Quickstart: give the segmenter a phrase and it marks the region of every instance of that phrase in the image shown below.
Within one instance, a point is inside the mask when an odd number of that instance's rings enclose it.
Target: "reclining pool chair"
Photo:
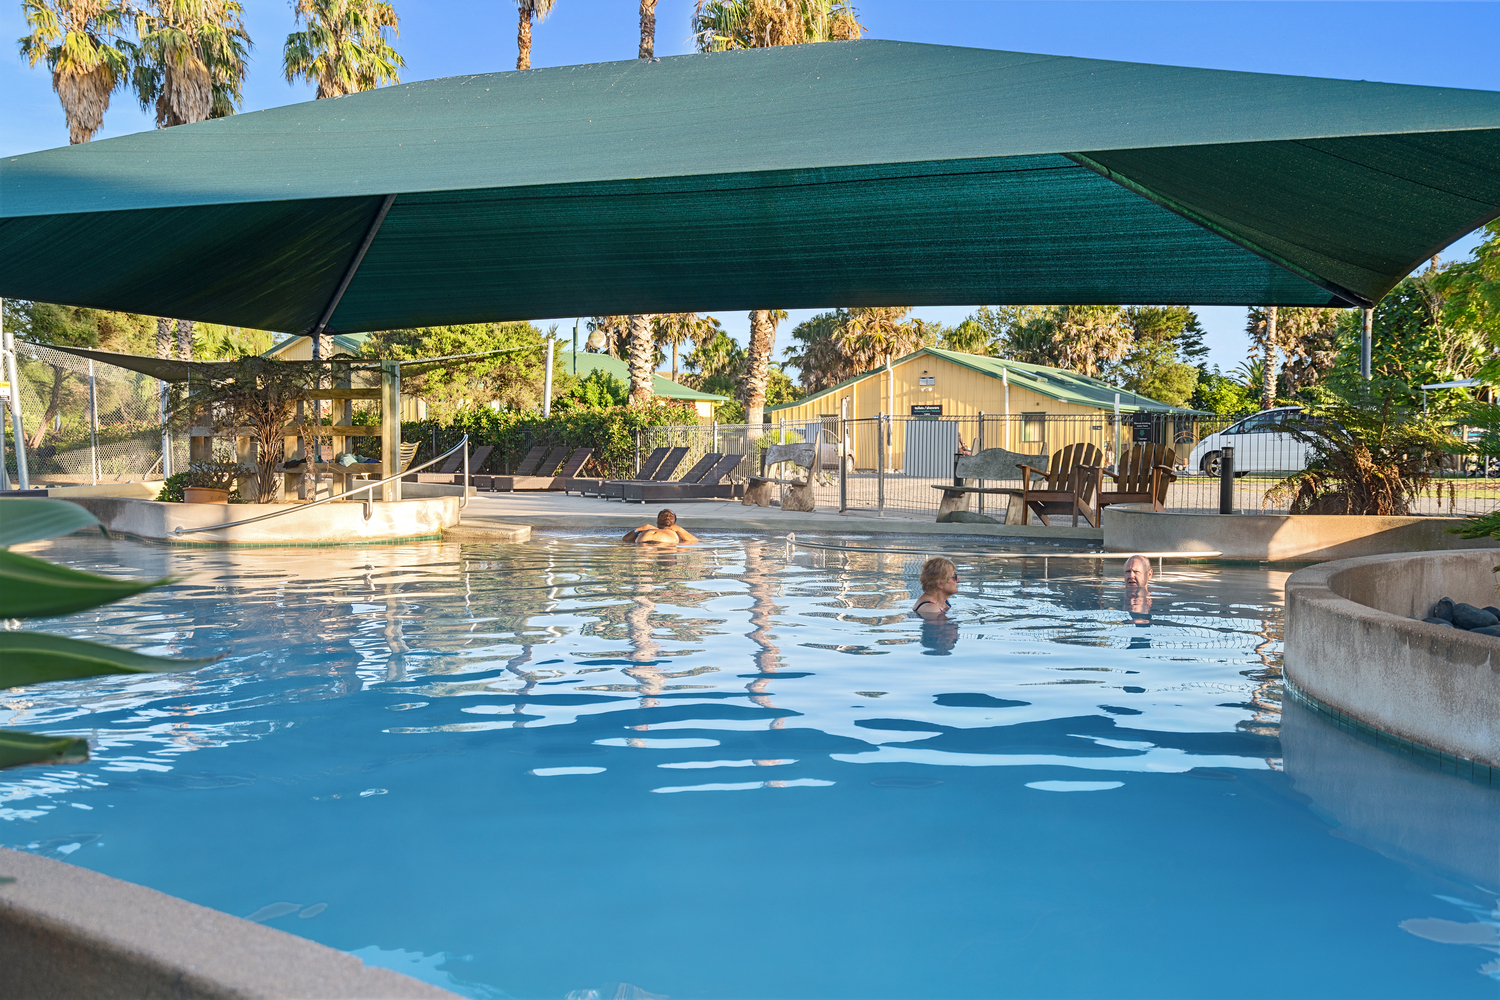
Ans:
[[[690,450],[688,447],[675,447],[669,449],[667,454],[651,475],[645,475],[629,480],[606,480],[599,489],[599,495],[608,499],[621,499],[623,494],[623,484],[629,482],[662,482],[670,480],[671,475],[675,472]]]
[[[582,495],[604,496],[605,483],[613,481],[603,477],[574,477],[568,486],[567,490],[575,490]],[[657,447],[640,463],[639,478],[649,478],[659,467],[671,449],[666,447]]]
[[[694,480],[692,470],[677,482],[622,482],[622,500],[626,502],[653,502],[710,499],[735,499],[743,495],[745,486],[724,481],[744,460],[743,454],[720,455],[712,453],[699,463],[716,460]]]

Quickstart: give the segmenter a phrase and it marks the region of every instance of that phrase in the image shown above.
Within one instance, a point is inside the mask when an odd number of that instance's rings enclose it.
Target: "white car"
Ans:
[[[1283,407],[1254,414],[1202,439],[1192,450],[1187,461],[1188,470],[1201,472],[1214,477],[1220,476],[1222,450],[1226,445],[1234,448],[1234,467],[1236,474],[1270,472],[1287,473],[1304,470],[1310,457],[1310,445],[1289,431],[1288,423],[1301,415],[1301,407]]]

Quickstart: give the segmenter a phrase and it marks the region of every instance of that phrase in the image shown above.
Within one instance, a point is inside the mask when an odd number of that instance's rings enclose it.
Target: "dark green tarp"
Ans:
[[[0,294],[296,332],[313,328],[331,301],[387,195],[397,195],[329,323],[337,331],[546,316],[839,305],[1014,303],[1352,304],[1377,299],[1422,260],[1500,212],[1500,93],[1211,71],[883,41],[862,41],[489,74],[418,83],[0,160]]]

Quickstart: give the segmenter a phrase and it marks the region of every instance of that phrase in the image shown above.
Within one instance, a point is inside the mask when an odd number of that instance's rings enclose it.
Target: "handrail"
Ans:
[[[464,456],[463,485],[460,497],[460,510],[466,505],[468,487],[470,476],[468,444],[469,436],[465,433],[459,443],[444,453],[416,467],[402,470],[377,482],[362,485],[338,495],[300,504],[242,520],[215,525],[195,527],[177,527],[172,530],[177,535],[206,531],[214,531],[257,522],[308,508],[361,493],[370,494],[363,502],[365,519],[369,520],[372,513],[371,506],[374,489],[434,465],[463,448]]]

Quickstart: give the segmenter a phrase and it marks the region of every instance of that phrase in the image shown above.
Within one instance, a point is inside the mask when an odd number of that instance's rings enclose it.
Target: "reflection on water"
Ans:
[[[0,780],[0,841],[129,879],[335,946],[474,997],[786,998],[1060,996],[1489,996],[1496,989],[1500,821],[1495,790],[1425,770],[1280,699],[1281,574],[1206,566],[1168,567],[1145,587],[1125,588],[1120,567],[957,559],[964,583],[945,622],[911,617],[921,555],[788,549],[784,541],[721,536],[681,550],[621,547],[613,536],[542,535],[526,546],[417,545],[347,550],[186,551],[73,537],[33,548],[97,571],[185,576],[180,584],[46,626],[162,654],[226,656],[192,675],[112,678],[8,691],[0,699],[0,723],[90,736],[96,759],[85,766],[7,771]]]

